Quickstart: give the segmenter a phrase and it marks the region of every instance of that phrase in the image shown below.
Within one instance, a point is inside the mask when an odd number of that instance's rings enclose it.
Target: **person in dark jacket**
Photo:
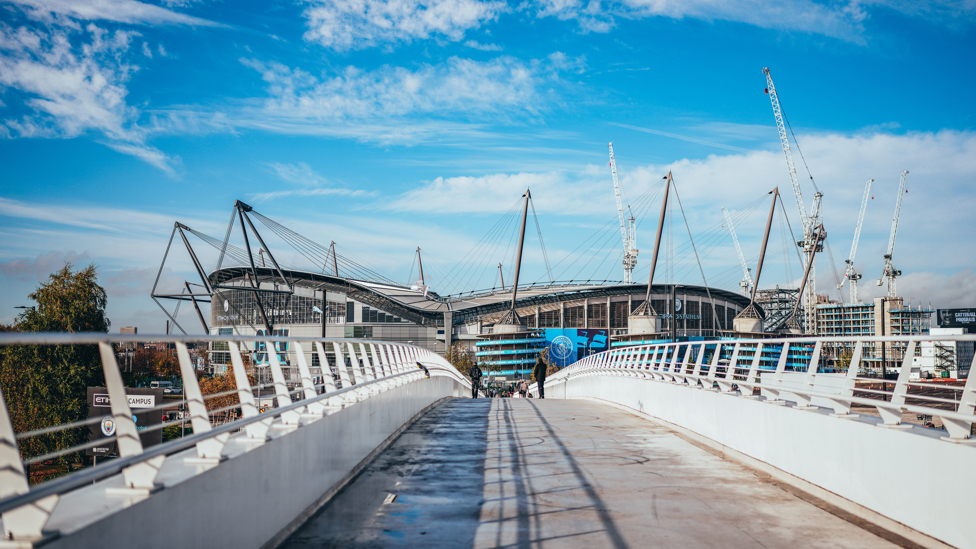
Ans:
[[[547,370],[547,366],[539,355],[533,370],[533,373],[538,385],[539,398],[544,398],[544,386]]]
[[[471,378],[472,386],[472,398],[478,398],[478,390],[480,386],[481,382],[482,372],[480,368],[477,364],[471,366],[469,373],[469,377]]]

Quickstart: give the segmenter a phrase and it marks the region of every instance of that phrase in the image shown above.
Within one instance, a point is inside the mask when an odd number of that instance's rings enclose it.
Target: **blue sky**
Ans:
[[[976,87],[975,7],[972,2],[898,2],[614,1],[344,0],[284,2],[2,0],[0,4],[0,285],[0,322],[10,322],[33,286],[66,261],[97,264],[109,295],[113,330],[132,324],[147,332],[161,331],[164,319],[148,296],[174,220],[220,239],[236,198],[325,246],[333,239],[350,255],[392,279],[409,282],[414,248],[423,248],[429,284],[444,294],[493,286],[496,263],[505,263],[507,283],[512,262],[503,245],[475,252],[464,277],[453,268],[531,187],[554,279],[621,279],[620,241],[606,146],[613,141],[626,202],[640,210],[638,280],[646,279],[663,175],[672,169],[709,285],[736,290],[742,273],[720,208],[736,212],[737,230],[750,266],[755,264],[770,188],[779,185],[794,232],[800,224],[761,69],[769,66],[806,163],[824,197],[824,220],[836,266],[847,257],[864,182],[876,178],[856,261],[863,297],[876,296],[900,172],[910,172],[895,254],[900,294],[938,307],[976,306],[974,263],[976,142],[973,100]],[[680,217],[674,218],[662,257],[666,266],[656,281],[702,282]],[[794,284],[802,269],[794,257],[788,269],[783,233],[761,286]],[[523,282],[549,278],[535,235],[527,244]],[[180,253],[163,272],[162,284],[174,290],[193,273]],[[838,298],[828,257],[818,260],[817,291]],[[282,260],[300,268],[308,262],[279,243],[269,243]],[[814,192],[800,155],[796,157],[807,208]],[[216,254],[195,242],[208,269],[216,265]]]

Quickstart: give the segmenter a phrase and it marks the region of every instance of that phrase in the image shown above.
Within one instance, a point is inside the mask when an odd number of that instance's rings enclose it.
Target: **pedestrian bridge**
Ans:
[[[98,344],[110,399],[119,457],[31,487],[23,467],[83,450],[86,444],[21,461],[16,442],[60,429],[88,429],[91,420],[14,434],[5,404],[0,403],[0,505],[6,545],[29,547],[671,547],[976,547],[973,494],[976,483],[976,448],[969,444],[976,403],[976,382],[934,384],[912,381],[907,367],[886,384],[858,376],[858,364],[866,349],[894,338],[856,340],[848,374],[818,374],[824,339],[702,341],[629,347],[587,357],[545,380],[546,399],[470,399],[470,383],[440,356],[412,346],[374,341],[284,338],[297,348],[301,386],[289,390],[275,352],[268,355],[277,407],[260,414],[238,345],[283,338],[227,336],[213,337],[4,334],[0,344]],[[194,434],[144,449],[131,416],[112,342],[144,340],[175,341]],[[230,349],[240,419],[212,426],[205,398],[200,392],[186,346],[187,341],[219,341]],[[315,353],[320,364],[337,365],[338,382],[315,383],[302,346]],[[909,419],[929,416],[945,430],[910,424]],[[899,341],[911,361],[917,341]]]

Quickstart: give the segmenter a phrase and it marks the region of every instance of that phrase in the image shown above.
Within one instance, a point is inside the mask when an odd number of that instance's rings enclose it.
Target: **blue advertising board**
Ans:
[[[562,368],[586,356],[607,350],[609,342],[608,329],[545,329],[545,335],[550,363]]]

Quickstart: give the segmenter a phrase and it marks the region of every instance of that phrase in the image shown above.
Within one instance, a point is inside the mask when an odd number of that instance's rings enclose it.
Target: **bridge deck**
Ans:
[[[325,547],[588,547],[639,548],[752,547],[895,547],[891,543],[792,494],[747,468],[711,454],[651,422],[603,404],[577,400],[465,399],[446,402],[424,415],[368,467],[366,471],[286,542],[284,548]]]

